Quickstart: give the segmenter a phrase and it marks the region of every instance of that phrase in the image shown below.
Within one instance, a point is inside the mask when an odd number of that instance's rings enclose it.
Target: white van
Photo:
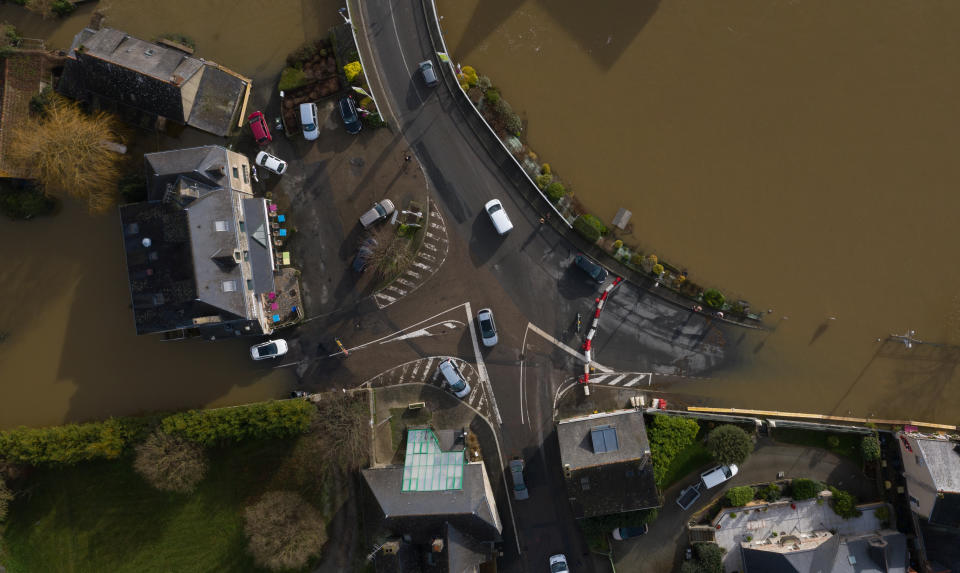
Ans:
[[[499,235],[503,236],[511,230],[513,226],[501,203],[498,199],[493,199],[485,204],[484,208],[491,221]]]
[[[704,485],[708,490],[732,478],[738,473],[737,465],[731,464],[728,466],[718,466],[707,471],[701,474],[701,479]]]
[[[310,141],[315,140],[319,137],[318,122],[318,112],[316,104],[312,103],[304,103],[300,104],[300,117],[303,134],[306,140]]]

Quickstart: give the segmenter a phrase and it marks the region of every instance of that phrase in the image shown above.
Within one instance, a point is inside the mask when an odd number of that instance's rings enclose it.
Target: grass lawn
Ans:
[[[860,445],[864,435],[846,433],[790,428],[776,428],[773,432],[774,441],[824,449],[839,456],[844,457],[859,463],[861,459]],[[831,447],[827,441],[832,437],[837,438],[839,444],[835,447]]]
[[[686,477],[693,472],[713,461],[713,457],[703,444],[699,437],[694,442],[676,455],[671,462],[663,480],[664,482],[661,487],[661,491],[666,489],[678,481]]]
[[[160,492],[147,484],[132,468],[132,458],[86,463],[70,468],[37,470],[28,480],[28,486],[11,507],[10,517],[3,534],[3,548],[0,559],[9,572],[196,571],[258,571],[247,552],[243,529],[243,508],[247,502],[273,486],[273,475],[294,441],[251,441],[210,451],[211,464],[208,475],[193,494],[185,495]]]

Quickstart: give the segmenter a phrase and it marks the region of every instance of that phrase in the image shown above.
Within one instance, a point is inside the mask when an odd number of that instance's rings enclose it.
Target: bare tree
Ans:
[[[263,495],[259,501],[245,509],[245,532],[248,539],[248,548],[257,564],[274,570],[303,568],[311,557],[318,555],[327,538],[325,525],[320,513],[297,493],[288,491],[272,491]]]
[[[104,212],[115,204],[122,156],[109,148],[121,140],[116,122],[111,115],[103,113],[87,115],[76,104],[58,96],[54,97],[44,114],[33,117],[14,132],[8,152],[9,161],[19,165],[50,194],[67,195],[85,200],[91,212]]]
[[[190,493],[202,479],[207,470],[208,464],[202,446],[157,430],[153,433],[141,444],[137,446],[134,467],[149,483],[158,489],[183,493]]]
[[[385,244],[374,246],[372,251],[368,257],[368,263],[373,267],[380,278],[386,278],[402,271],[413,261],[414,255],[408,238],[393,236],[391,240]]]

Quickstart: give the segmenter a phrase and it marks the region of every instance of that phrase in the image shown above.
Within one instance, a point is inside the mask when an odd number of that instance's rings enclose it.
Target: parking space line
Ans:
[[[385,299],[389,302],[395,302],[397,299],[388,295],[381,293],[377,293],[376,296]]]
[[[420,274],[416,272],[411,270],[407,270],[404,274],[406,276],[408,275],[414,278],[419,278]]]

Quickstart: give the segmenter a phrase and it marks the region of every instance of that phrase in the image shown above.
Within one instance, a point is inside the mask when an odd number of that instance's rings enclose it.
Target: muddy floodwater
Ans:
[[[700,395],[712,405],[922,420],[956,424],[960,419],[960,264],[960,238],[955,220],[960,209],[958,143],[960,128],[960,77],[955,72],[960,46],[960,2],[856,2],[739,0],[719,4],[693,1],[590,3],[571,1],[439,0],[441,22],[452,58],[489,76],[525,120],[530,144],[588,207],[609,222],[619,206],[633,211],[633,231],[623,239],[689,270],[692,280],[751,302],[754,310],[773,309],[767,320],[774,332],[728,336],[736,360],[711,380],[679,385],[672,390]],[[909,350],[897,342],[876,342],[911,328],[926,343]]]
[[[160,337],[135,335],[117,212],[91,217],[77,204],[66,200],[59,215],[17,223],[0,217],[0,296],[5,301],[0,310],[0,429],[18,425],[43,425],[152,411],[235,404],[284,396],[295,380],[292,371],[251,363],[248,349],[253,340],[162,342]],[[49,48],[68,49],[74,35],[86,25],[95,9],[107,14],[104,24],[149,40],[165,33],[181,33],[195,39],[198,56],[213,60],[254,79],[254,90],[264,102],[273,88],[287,54],[304,42],[322,37],[328,28],[339,21],[336,2],[282,0],[266,4],[254,1],[122,0],[85,5],[67,19],[45,21],[12,4],[0,5],[0,21],[14,23],[23,36],[45,39]],[[135,146],[152,150],[209,143],[187,129],[178,141],[140,135]]]

